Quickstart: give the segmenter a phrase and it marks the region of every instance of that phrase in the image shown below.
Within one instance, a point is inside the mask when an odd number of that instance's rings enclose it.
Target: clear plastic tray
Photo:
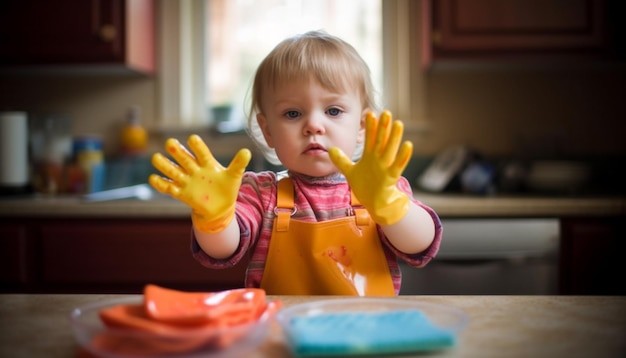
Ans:
[[[99,316],[99,311],[104,308],[120,304],[138,304],[142,302],[142,297],[102,301],[75,308],[70,315],[70,321],[76,339],[80,346],[99,357],[117,358],[136,357],[148,357],[156,355],[168,357],[203,357],[212,358],[240,356],[257,347],[265,338],[269,329],[269,325],[273,318],[271,314],[263,314],[257,322],[225,328],[208,330],[188,330],[183,336],[175,337],[168,337],[152,333],[135,331],[121,328],[111,328],[104,325]],[[105,347],[97,342],[103,339],[109,339],[122,342],[121,348],[112,349],[110,344]]]
[[[453,307],[427,302],[397,298],[392,299],[380,298],[358,297],[360,298],[337,298],[311,302],[292,306],[279,311],[276,317],[284,332],[295,354],[300,355],[330,356],[337,355],[362,355],[407,353],[451,348],[455,345],[456,337],[461,330],[466,327],[469,322],[469,317],[462,311]],[[367,320],[368,316],[376,317],[387,316],[400,317],[406,319],[412,319],[417,315],[421,323],[426,323],[423,330],[439,334],[439,338],[435,339],[432,335],[414,338],[409,334],[409,342],[405,341],[392,348],[384,343],[384,333],[390,333],[386,336],[393,338],[394,332],[381,332],[384,328],[376,326],[373,330],[375,334],[369,339],[376,342],[364,341],[364,337],[368,337],[368,333],[361,331],[361,327],[348,327],[344,330],[333,326],[329,328],[335,335],[320,332],[320,337],[326,337],[328,341],[311,339],[311,332],[306,329],[300,330],[307,321],[302,319],[319,317],[323,315],[327,317],[336,315],[342,317],[354,314],[366,319],[366,323],[379,322],[375,320]],[[390,323],[391,329],[402,334],[403,327],[406,322]],[[443,334],[445,343],[439,339]],[[360,333],[361,337],[354,337]],[[415,342],[420,339],[424,342]],[[352,347],[350,342],[354,342]]]

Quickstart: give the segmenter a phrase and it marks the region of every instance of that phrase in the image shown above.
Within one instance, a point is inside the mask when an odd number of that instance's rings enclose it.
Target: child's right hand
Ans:
[[[155,153],[152,158],[153,166],[168,177],[165,178],[153,173],[149,178],[149,183],[158,191],[164,194],[168,194],[185,203],[191,207],[193,224],[198,231],[209,233],[216,233],[225,229],[234,217],[236,200],[244,171],[251,158],[251,152],[247,149],[241,149],[226,169],[215,159],[206,145],[198,135],[191,135],[187,141],[193,155],[176,139],[171,138],[166,141],[165,146],[166,151],[175,159],[177,163],[172,162],[160,153]]]

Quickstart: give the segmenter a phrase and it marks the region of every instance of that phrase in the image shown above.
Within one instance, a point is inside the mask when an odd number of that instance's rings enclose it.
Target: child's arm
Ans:
[[[435,233],[435,226],[432,218],[428,212],[412,202],[408,196],[397,187],[397,182],[408,163],[412,154],[412,143],[408,141],[400,144],[403,132],[403,124],[399,121],[392,121],[391,112],[383,111],[379,122],[371,112],[366,115],[366,136],[362,158],[355,164],[336,147],[330,149],[329,154],[332,161],[346,177],[355,195],[368,211],[375,222],[381,226],[391,243],[399,250],[408,254],[418,253],[425,249],[432,243]]]
[[[193,154],[175,139],[167,139],[165,147],[166,151],[175,159],[177,163],[172,162],[160,153],[153,154],[152,164],[167,177],[152,174],[149,179],[150,184],[161,193],[168,194],[190,206],[192,210],[191,214],[193,227],[198,243],[207,254],[216,258],[224,258],[233,254],[239,244],[239,229],[234,217],[237,197],[244,171],[251,158],[250,150],[244,149],[240,150],[227,168],[223,167],[212,155],[209,149],[199,136],[193,135],[188,139],[188,144]]]
[[[386,235],[388,240],[392,243],[395,248],[407,254],[413,254],[421,252],[427,249],[433,241],[435,236],[435,224],[433,219],[427,211],[411,201],[410,207],[407,213],[401,220],[394,224],[390,225],[381,225],[382,228]]]

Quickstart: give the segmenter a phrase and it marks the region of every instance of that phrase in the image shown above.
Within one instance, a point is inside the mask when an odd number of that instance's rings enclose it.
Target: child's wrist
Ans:
[[[220,232],[224,230],[230,223],[234,217],[234,210],[227,210],[226,214],[220,217],[208,219],[202,213],[192,210],[191,218],[193,225],[198,231],[211,234]]]

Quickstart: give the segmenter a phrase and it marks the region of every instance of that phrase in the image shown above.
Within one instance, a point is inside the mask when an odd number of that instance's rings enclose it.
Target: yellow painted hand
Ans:
[[[251,154],[248,149],[241,149],[226,169],[215,159],[206,145],[198,135],[191,135],[188,140],[188,145],[193,154],[188,151],[178,140],[170,138],[165,142],[165,150],[175,159],[177,163],[172,162],[160,153],[153,154],[152,161],[153,166],[168,177],[166,178],[153,173],[149,178],[149,183],[159,192],[170,195],[191,207],[194,226],[201,232],[214,233],[222,231],[233,219],[237,197],[244,171],[250,160]]]
[[[334,147],[329,150],[329,156],[338,169],[345,175],[354,194],[368,211],[376,223],[383,225],[390,225],[396,223],[405,216],[409,209],[410,200],[408,196],[397,188],[397,182],[411,158],[413,146],[410,141],[405,141],[400,147],[403,131],[403,123],[397,120],[393,122],[390,111],[383,111],[378,121],[372,111],[366,114],[366,135],[362,157],[357,163],[353,163],[339,148]]]

